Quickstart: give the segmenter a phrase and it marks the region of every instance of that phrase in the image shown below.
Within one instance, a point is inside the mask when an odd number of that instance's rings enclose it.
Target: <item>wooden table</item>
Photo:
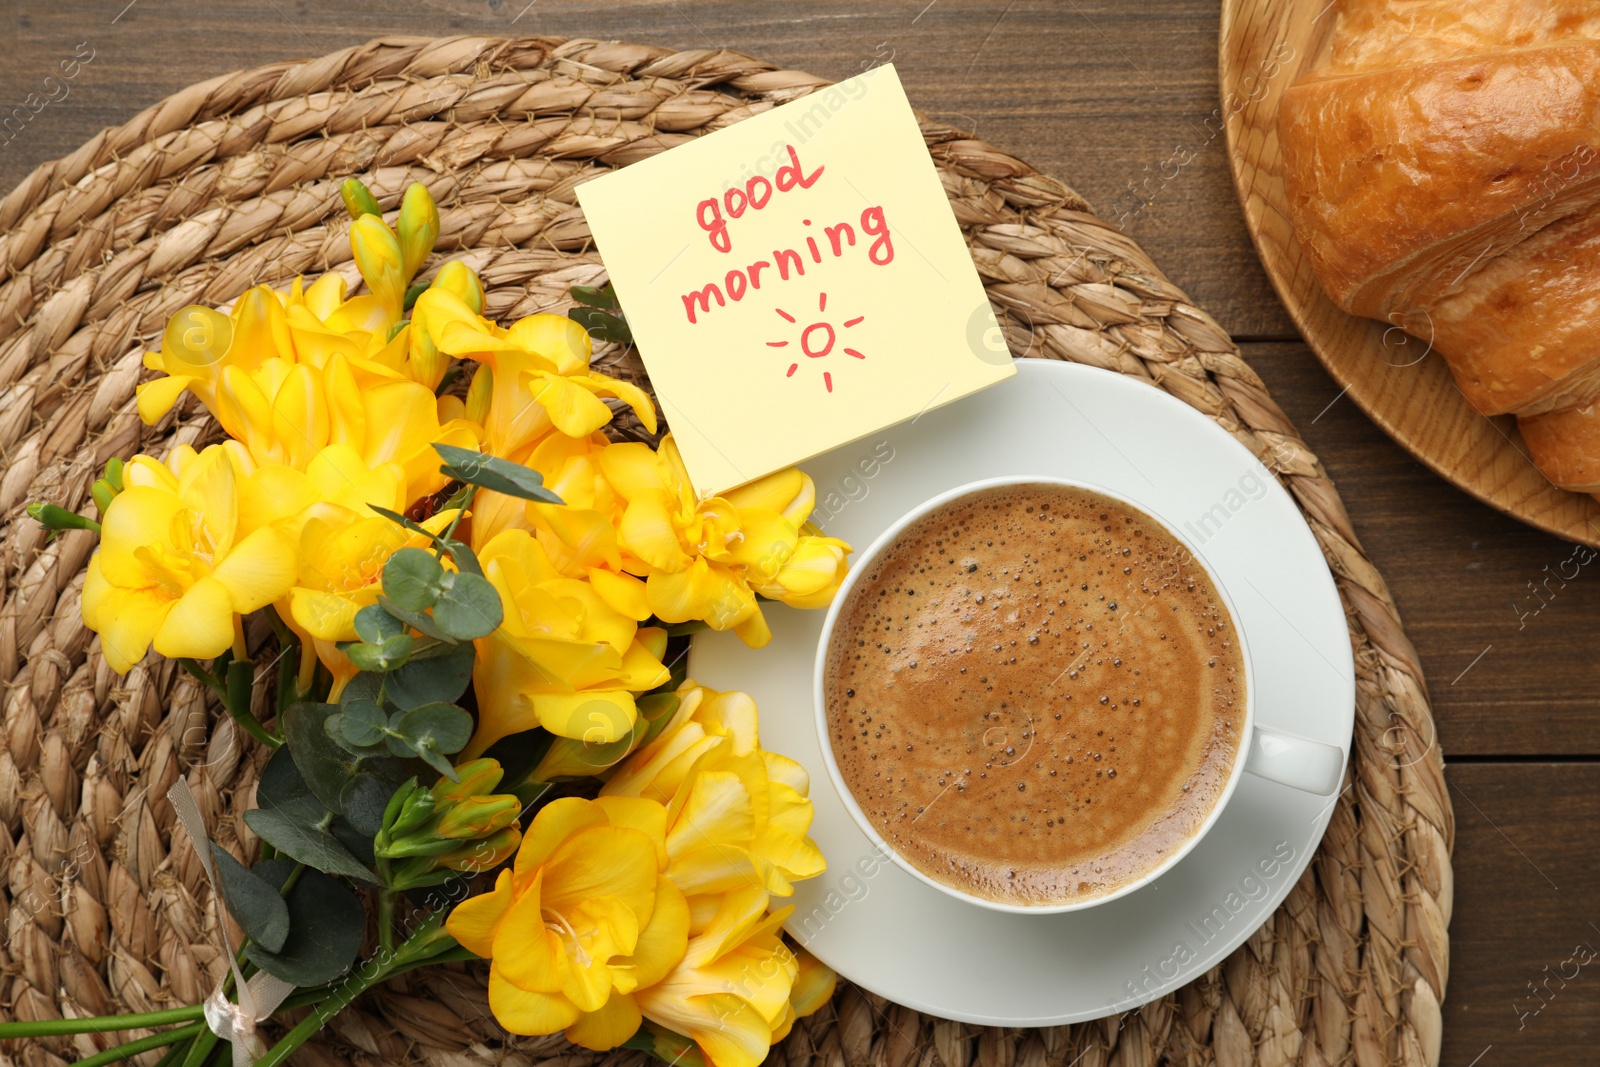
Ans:
[[[262,62],[313,56],[384,34],[522,34],[623,38],[681,48],[726,47],[835,79],[892,58],[915,104],[1020,155],[1069,183],[1124,226],[1238,341],[1336,480],[1371,558],[1387,577],[1423,661],[1446,756],[1458,827],[1452,973],[1446,1004],[1443,1062],[1451,1067],[1595,1062],[1590,1037],[1600,1028],[1600,974],[1585,970],[1563,983],[1555,974],[1579,944],[1600,947],[1600,561],[1564,581],[1573,547],[1493,512],[1435,477],[1381,434],[1342,394],[1300,341],[1264,276],[1242,223],[1217,121],[1217,0],[895,0],[864,6],[849,3],[723,4],[695,0],[603,5],[572,0],[415,0],[406,18],[374,0],[14,0],[8,6],[10,60],[0,65],[0,102],[7,110],[33,93],[61,95],[57,82],[45,83],[61,60],[93,53],[65,87],[67,95],[32,116],[18,133],[0,133],[0,186],[10,187],[38,163],[67,153],[104,125],[123,123],[141,108],[191,82]]]

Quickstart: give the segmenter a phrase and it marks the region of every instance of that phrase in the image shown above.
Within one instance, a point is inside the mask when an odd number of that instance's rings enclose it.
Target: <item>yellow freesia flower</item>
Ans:
[[[533,536],[522,530],[508,530],[496,536],[478,553],[486,576],[499,594],[506,612],[501,627],[478,641],[474,683],[479,703],[479,727],[465,754],[477,755],[501,737],[541,727],[559,736],[600,743],[612,742],[629,731],[638,717],[633,695],[662,685],[670,676],[656,652],[645,643],[660,631],[640,631],[635,620],[611,608],[589,582],[562,576]]]
[[[739,691],[720,692],[701,686],[690,678],[678,688],[679,705],[670,720],[650,743],[630,755],[608,782],[606,789],[610,795],[647,797],[665,805],[671,802],[699,758],[716,749],[722,748],[740,757],[758,751],[758,706],[749,694]]]
[[[792,759],[758,748],[755,702],[745,693],[718,693],[687,681],[680,689],[680,710],[651,744],[630,756],[601,790],[602,796],[639,796],[668,804],[666,846],[669,858],[668,875],[690,897],[723,892],[754,883],[779,896],[793,893],[793,881],[818,875],[826,868],[821,852],[807,835],[814,814],[806,771]]]
[[[113,499],[104,516],[100,546],[89,565],[81,597],[84,622],[102,636],[102,651],[113,669],[123,674],[144,656],[151,643],[165,657],[214,658],[236,643],[237,616],[261,608],[285,593],[294,579],[297,555],[292,540],[271,525],[241,534],[239,478],[226,448],[213,445],[202,452],[179,450],[171,467],[140,456],[125,468],[125,489]]]
[[[763,889],[748,886],[726,893],[708,924],[689,938],[684,957],[662,980],[632,995],[646,1019],[695,1042],[710,1067],[756,1067],[766,1058],[772,1044],[788,1032],[796,1013],[789,996],[799,971],[798,962],[778,933],[791,908],[767,914],[768,896]]]
[[[564,797],[542,807],[525,833],[513,869],[500,874],[493,891],[464,901],[447,917],[446,928],[466,949],[491,960],[489,1003],[498,1021],[513,1033],[538,1036],[566,1029],[569,1038],[590,1048],[610,1048],[632,1036],[641,1018],[631,996],[639,987],[659,983],[685,953],[690,919],[684,897],[661,875],[660,806],[641,801],[594,801]]]
[[[410,376],[431,388],[436,388],[446,372],[450,359],[449,355],[439,351],[426,324],[426,305],[413,307],[406,335],[410,365]],[[484,292],[479,275],[460,261],[452,260],[442,265],[431,286],[461,298],[473,313],[481,313],[484,302]]]
[[[653,614],[668,624],[700,620],[716,630],[732,630],[753,647],[763,646],[771,637],[755,593],[807,607],[828,602],[842,577],[847,543],[813,534],[805,522],[816,501],[811,478],[792,467],[720,496],[698,500],[670,433],[657,451],[638,443],[615,444],[601,452],[598,462],[608,481],[627,505],[617,529],[619,546],[647,568],[647,602]]]
[[[302,655],[298,682],[302,690],[309,690],[317,661],[327,667],[334,679],[329,699],[335,701],[358,670],[337,646],[341,642],[357,640],[354,617],[363,608],[375,603],[382,592],[382,570],[389,558],[402,547],[428,547],[427,539],[367,510],[319,500],[291,521],[298,525],[299,567],[293,585],[276,605],[279,615],[316,657]],[[454,518],[457,512],[448,509],[420,523],[432,533],[440,533]]]
[[[431,392],[438,386],[449,362],[424,331],[403,323],[405,291],[435,242],[440,228],[438,210],[425,186],[413,183],[404,196],[395,232],[377,215],[364,215],[351,226],[352,255],[369,291],[350,298],[344,277],[330,272],[308,286],[297,277],[287,294],[259,284],[242,295],[228,314],[198,305],[183,308],[169,320],[160,352],[145,353],[144,365],[167,375],[137,387],[139,413],[146,423],[153,423],[166,414],[183,391],[193,391],[218,417],[217,390],[225,371],[231,367],[253,376],[271,359],[322,369],[336,355],[344,358],[364,387],[391,380],[418,382]],[[454,294],[476,300],[476,309],[482,310],[482,286],[474,271],[457,261],[441,267],[438,281]],[[260,402],[270,406],[286,383],[297,396],[288,366],[265,378]],[[311,449],[321,442],[311,433]],[[250,403],[235,396],[235,405]],[[289,423],[299,425],[291,411]]]
[[[153,424],[166,414],[184,390],[194,392],[211,411],[216,412],[216,388],[224,370],[231,367],[253,372],[269,359],[293,358],[293,344],[280,295],[267,286],[257,285],[239,297],[229,315],[196,304],[180,309],[167,323],[160,352],[146,352],[142,358],[145,367],[168,375],[136,386],[137,406],[143,422]]]
[[[474,359],[491,372],[490,400],[484,426],[489,452],[515,461],[552,429],[575,438],[587,437],[611,420],[611,412],[600,397],[614,397],[629,405],[652,433],[657,422],[650,396],[636,386],[589,369],[593,346],[585,329],[566,316],[546,314],[524,317],[507,330],[480,316],[458,294],[433,286],[417,300],[417,312],[439,350],[454,356]]]
[[[328,445],[347,445],[369,470],[395,463],[404,475],[403,507],[447,485],[434,442],[474,449],[478,437],[471,423],[459,418],[440,418],[451,408],[420,383],[398,378],[362,386],[345,356],[334,354],[323,368],[272,358],[253,371],[231,366],[222,373],[213,410],[229,435],[243,444],[258,464],[277,464],[303,471]]]
[[[542,475],[545,486],[561,498],[562,504],[514,501],[554,566],[568,577],[587,579],[611,608],[640,622],[651,615],[644,581],[634,574],[645,569],[639,561],[623,552],[616,531],[626,505],[600,471],[599,457],[612,444],[600,433],[582,439],[554,433],[544,438],[522,462]]]

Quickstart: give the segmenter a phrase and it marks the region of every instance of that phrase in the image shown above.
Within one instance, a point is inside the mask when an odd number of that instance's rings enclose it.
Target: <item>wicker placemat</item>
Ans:
[[[444,211],[440,248],[477,266],[492,293],[487,315],[500,320],[565,305],[567,287],[604,276],[571,190],[598,169],[629,163],[827,84],[730,51],[687,51],[585,40],[386,38],[307,62],[274,64],[191,86],[33,173],[0,204],[0,702],[0,865],[6,874],[0,1016],[30,1019],[196,1003],[222,971],[204,876],[163,795],[184,774],[217,836],[254,842],[241,821],[264,757],[172,662],[153,657],[123,678],[111,674],[78,613],[91,536],[76,532],[49,543],[21,508],[34,499],[82,509],[93,471],[109,457],[213,438],[219,432],[193,398],[154,428],[141,425],[133,401],[142,351],[183,304],[229,302],[253,283],[352,266],[338,182],[360,174],[389,209],[410,180],[426,183]],[[1357,720],[1349,781],[1317,858],[1272,920],[1222,965],[1179,992],[1119,1019],[1040,1030],[996,1030],[940,1021],[848,988],[774,1051],[775,1063],[899,1067],[1086,1067],[1179,1064],[1436,1065],[1448,958],[1453,822],[1422,673],[1383,579],[1365,557],[1331,481],[1222,330],[1068,187],[995,148],[929,119],[922,128],[1016,353],[1084,362],[1151,381],[1215,419],[1283,477],[1321,543],[1345,601],[1358,675]],[[552,1039],[507,1041],[488,1016],[483,972],[467,967],[404,976],[345,1013],[299,1063],[541,1063],[585,1067],[603,1058]],[[0,1055],[31,1066],[67,1062],[100,1047],[82,1038],[8,1047]],[[600,351],[613,373],[641,375],[631,353]]]

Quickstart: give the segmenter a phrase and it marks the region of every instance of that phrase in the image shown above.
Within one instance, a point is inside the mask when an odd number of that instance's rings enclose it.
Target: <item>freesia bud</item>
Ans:
[[[26,511],[29,516],[38,521],[49,530],[87,529],[99,532],[101,524],[53,504],[41,503],[32,503],[27,506]]]
[[[102,517],[118,493],[104,478],[95,480],[91,487],[91,494]]]
[[[357,267],[372,293],[378,298],[392,321],[401,318],[408,276],[404,271],[405,258],[396,234],[376,215],[363,215],[352,225],[350,240]]]
[[[521,841],[521,831],[516,825],[510,825],[502,828],[494,834],[461,847],[438,858],[438,866],[466,873],[474,873],[490,869],[497,866],[514,853]]]
[[[358,179],[352,177],[347,179],[341,184],[340,195],[346,209],[352,219],[358,219],[365,215],[382,215],[381,208],[367,187]]]
[[[120,493],[123,488],[123,479],[124,461],[119,457],[114,456],[106,461],[103,473],[103,477],[109,484],[114,491]]]
[[[407,283],[431,252],[440,230],[440,216],[436,205],[426,187],[419,183],[412,183],[405,192],[398,221],[399,244],[403,252],[403,272]]]
[[[521,804],[515,796],[503,794],[491,796],[470,796],[454,804],[440,817],[436,830],[440,837],[456,840],[473,840],[490,836],[515,822],[521,810]]]
[[[399,814],[388,829],[392,836],[397,837],[407,834],[419,828],[433,815],[436,805],[434,795],[428,790],[419,787],[414,789],[402,804]]]
[[[482,314],[484,302],[484,292],[481,280],[474,270],[459,260],[450,260],[441,267],[434,281],[433,285],[458,296],[471,310],[474,314]]]
[[[503,777],[503,769],[495,759],[484,757],[461,764],[456,767],[459,780],[455,783],[443,778],[433,787],[432,794],[441,807],[460,802],[470,797],[482,796],[492,793]]]

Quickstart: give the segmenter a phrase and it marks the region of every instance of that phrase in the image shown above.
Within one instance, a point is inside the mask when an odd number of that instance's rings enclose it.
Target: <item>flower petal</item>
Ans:
[[[607,1051],[615,1048],[630,1039],[638,1030],[642,1022],[642,1016],[636,1003],[631,996],[614,991],[601,1009],[583,1014],[576,1023],[566,1029],[565,1036],[574,1044],[595,1051]]]
[[[154,637],[153,643],[157,652],[169,658],[189,657],[201,659],[215,657],[233,645],[234,632],[232,599],[226,586],[216,578],[206,577],[192,585],[171,608]]]
[[[530,372],[529,387],[532,396],[546,411],[553,425],[564,434],[573,437],[584,437],[596,431],[611,420],[611,410],[591,391],[583,387],[583,380],[574,380],[550,373]]]
[[[272,602],[287,592],[296,577],[297,561],[294,543],[282,532],[271,526],[258,529],[239,542],[215,569],[212,576],[228,590],[235,613],[246,614]]]
[[[557,736],[571,738],[591,744],[604,744],[617,740],[631,730],[637,717],[636,705],[631,694],[624,690],[598,691],[591,690],[567,694],[535,694],[530,698],[541,726]]]
[[[150,425],[160,420],[173,407],[181,393],[202,379],[196,376],[174,375],[139,384],[136,388],[137,408],[142,421]]]
[[[620,614],[636,621],[642,621],[650,616],[651,612],[648,602],[645,582],[634,576],[596,567],[587,571],[588,578],[595,591],[607,605]]]
[[[506,979],[498,963],[490,970],[489,999],[491,1010],[496,1018],[505,1029],[513,1033],[529,1036],[541,1036],[563,1030],[577,1022],[582,1013],[567,998],[559,994],[531,992],[519,988]]]
[[[660,982],[685,955],[690,922],[689,908],[683,893],[668,879],[663,878],[658,883],[656,903],[649,922],[640,935],[633,955],[626,965],[633,969],[630,977],[637,988],[646,988]]]
[[[525,832],[515,865],[515,872],[519,881],[529,879],[549,858],[556,848],[572,835],[588,827],[610,825],[605,812],[592,801],[574,797],[564,797],[551,801],[540,809]]]
[[[654,843],[638,830],[607,825],[589,827],[571,836],[555,849],[543,869],[545,873],[543,907],[565,913],[594,898],[612,898],[638,916],[648,916],[654,905],[657,880],[657,859]]]
[[[480,957],[492,957],[494,937],[500,922],[512,903],[511,871],[503,869],[499,874],[493,891],[470,897],[456,906],[446,920],[446,929],[462,946]]]

